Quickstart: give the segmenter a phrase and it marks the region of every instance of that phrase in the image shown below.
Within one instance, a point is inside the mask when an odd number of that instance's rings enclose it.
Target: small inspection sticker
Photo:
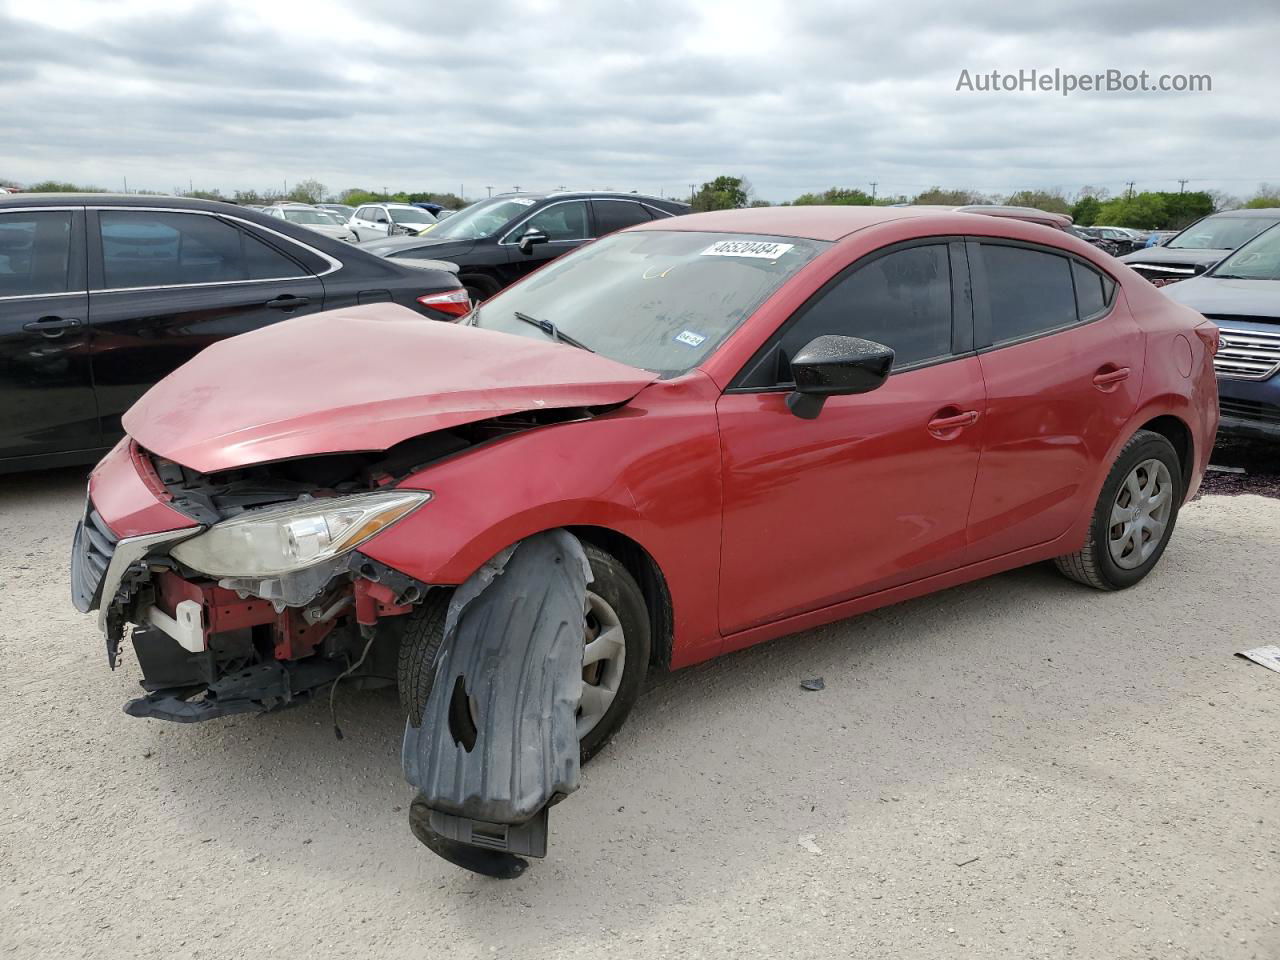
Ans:
[[[537,201],[531,198],[515,197],[511,198],[511,202],[514,202],[523,206],[531,206]]]
[[[716,242],[700,253],[704,256],[728,256],[757,258],[774,260],[793,248],[794,244],[759,241],[740,241],[725,240]]]
[[[693,347],[699,346],[706,340],[706,336],[688,330],[684,330],[673,338],[677,342]]]

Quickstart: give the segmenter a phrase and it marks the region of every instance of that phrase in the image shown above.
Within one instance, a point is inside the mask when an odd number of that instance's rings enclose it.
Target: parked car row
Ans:
[[[96,460],[122,436],[121,416],[151,386],[211,343],[289,318],[359,304],[393,301],[425,317],[453,320],[469,311],[471,304],[451,265],[428,260],[398,261],[378,257],[281,212],[271,215],[219,202],[140,196],[17,194],[0,197],[0,467],[0,472]]]
[[[392,260],[407,261],[425,258],[449,261],[458,265],[460,279],[474,300],[480,303],[522,277],[591,240],[637,224],[683,215],[690,210],[688,203],[634,194],[599,192],[540,193],[502,194],[473,204],[417,236],[389,236],[365,242],[361,248]]]
[[[1262,208],[1258,209],[1242,209],[1210,215],[1192,224],[1160,245],[1137,250],[1121,258],[1130,267],[1159,287],[1178,282],[1203,273],[1259,234],[1280,223],[1280,208]]]

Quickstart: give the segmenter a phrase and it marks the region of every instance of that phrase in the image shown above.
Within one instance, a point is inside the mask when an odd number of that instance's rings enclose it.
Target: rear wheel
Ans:
[[[1182,497],[1181,469],[1177,454],[1170,442],[1160,434],[1142,430],[1134,435],[1121,451],[1099,495],[1086,543],[1081,550],[1054,560],[1059,571],[1074,580],[1102,590],[1119,590],[1136,584],[1152,570],[1165,550],[1173,531]]]
[[[643,595],[634,578],[616,558],[591,544],[582,544],[591,566],[593,583],[588,584],[584,614],[583,687],[576,719],[581,755],[584,762],[600,750],[620,728],[638,698],[646,674],[651,644],[650,627]],[[450,591],[434,590],[403,622],[398,668],[398,684],[402,705],[414,724],[420,722],[431,688],[436,657],[442,644]]]

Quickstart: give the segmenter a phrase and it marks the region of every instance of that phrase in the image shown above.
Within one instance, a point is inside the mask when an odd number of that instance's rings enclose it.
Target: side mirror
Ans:
[[[522,254],[530,255],[534,245],[550,242],[547,234],[538,228],[530,227],[520,238],[518,242],[518,247]]]
[[[880,387],[888,377],[894,360],[894,351],[887,346],[859,338],[825,334],[812,340],[795,355],[790,364],[796,387],[786,400],[788,408],[799,418],[814,419],[819,415],[828,396],[866,393]]]

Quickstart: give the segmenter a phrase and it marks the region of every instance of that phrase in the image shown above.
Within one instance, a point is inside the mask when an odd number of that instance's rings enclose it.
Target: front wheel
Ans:
[[[1141,429],[1123,447],[1105,482],[1096,505],[1086,543],[1080,551],[1054,559],[1056,566],[1067,577],[1101,590],[1118,590],[1134,585],[1145,577],[1159,561],[1173,532],[1182,498],[1181,468],[1176,451],[1165,436]]]

